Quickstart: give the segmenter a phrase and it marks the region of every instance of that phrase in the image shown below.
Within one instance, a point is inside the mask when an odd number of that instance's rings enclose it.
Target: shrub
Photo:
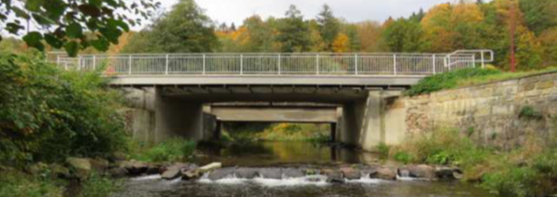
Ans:
[[[37,161],[50,162],[62,161],[69,156],[93,157],[106,156],[112,152],[125,148],[126,135],[124,129],[123,119],[116,109],[120,107],[120,96],[108,88],[106,79],[102,78],[99,72],[82,73],[61,71],[57,66],[47,63],[41,55],[14,55],[0,54],[0,161],[5,164],[15,166]]]
[[[528,197],[543,196],[543,191],[541,191],[540,179],[542,178],[539,173],[535,170],[531,168],[525,167],[510,167],[506,169],[501,171],[486,174],[483,178],[482,187],[487,189],[502,196],[511,197]]]
[[[54,181],[49,180],[41,177],[33,177],[24,173],[16,171],[4,171],[0,177],[0,197],[63,197],[63,189]]]
[[[83,182],[82,189],[80,193],[79,197],[104,197],[111,196],[109,195],[117,189],[118,189],[118,184],[114,181],[111,179],[101,176],[97,174],[93,173],[87,180],[88,181]]]
[[[401,151],[394,154],[393,158],[397,161],[401,162],[405,164],[411,163],[411,162],[415,160],[411,154],[404,152]]]
[[[149,148],[136,150],[132,157],[139,160],[149,162],[170,162],[181,161],[188,158],[192,156],[196,148],[196,142],[177,138],[166,141]]]
[[[391,147],[383,143],[382,143],[380,144],[376,147],[376,148],[379,155],[380,159],[387,159],[389,155]]]
[[[405,93],[406,95],[413,96],[430,93],[441,90],[454,88],[458,86],[460,80],[464,80],[472,78],[492,75],[496,75],[502,73],[501,71],[497,70],[488,69],[470,68],[465,69],[461,69],[456,71],[444,73],[439,74],[427,77],[423,79],[417,84],[407,91]]]

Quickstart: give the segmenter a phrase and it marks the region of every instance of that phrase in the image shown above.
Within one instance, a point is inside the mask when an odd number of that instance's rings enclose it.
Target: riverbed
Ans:
[[[112,197],[252,197],[341,197],[461,197],[497,197],[480,188],[470,184],[453,181],[432,182],[419,180],[405,179],[394,181],[389,181],[366,178],[347,180],[342,184],[326,182],[326,178],[318,175],[293,178],[273,179],[258,177],[250,179],[231,177],[218,180],[211,180],[206,177],[196,180],[187,181],[179,180],[163,180],[157,175],[128,179],[123,182],[121,191],[115,193]],[[377,155],[347,148],[304,142],[262,142],[228,146],[217,149],[206,149],[200,152],[200,156],[194,160],[195,163],[204,164],[211,162],[222,162],[225,167],[237,166],[242,167],[277,167],[307,165],[318,166],[368,164],[380,162],[384,165],[390,165],[388,161],[381,161]]]

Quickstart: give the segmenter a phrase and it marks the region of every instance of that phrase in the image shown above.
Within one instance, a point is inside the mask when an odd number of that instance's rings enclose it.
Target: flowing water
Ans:
[[[294,178],[271,179],[260,177],[249,179],[230,177],[217,180],[211,180],[206,176],[196,181],[168,180],[162,180],[159,175],[129,179],[125,181],[123,190],[113,195],[113,197],[258,197],[377,197],[497,197],[472,185],[458,182],[431,182],[415,180],[395,181],[386,181],[367,178],[363,178],[356,180],[350,180],[343,184],[327,183],[326,177],[317,175]],[[374,154],[364,153],[348,149],[338,148],[303,142],[267,142],[253,144],[235,145],[220,149],[203,151],[203,156],[196,159],[195,163],[204,164],[211,162],[222,162],[224,166],[259,167],[280,167],[296,165],[329,166],[328,165],[374,163],[378,161],[378,157]]]

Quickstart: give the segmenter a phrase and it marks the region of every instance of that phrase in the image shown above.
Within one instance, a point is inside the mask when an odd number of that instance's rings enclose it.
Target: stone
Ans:
[[[455,174],[461,172],[461,170],[457,168],[447,167],[436,167],[435,170],[436,177],[440,179],[456,179]]]
[[[129,173],[127,169],[122,167],[116,167],[109,169],[108,172],[109,175],[114,178],[122,178],[126,176]]]
[[[289,178],[297,178],[304,177],[305,175],[305,174],[301,169],[291,168],[284,168],[286,169],[282,169],[282,170],[284,177]]]
[[[340,170],[344,178],[351,180],[360,179],[361,177],[361,172],[357,169],[349,167],[343,167],[345,168],[341,168]]]
[[[135,176],[143,174],[149,169],[149,165],[143,162],[135,161],[133,161],[129,163],[128,164],[126,167],[129,173],[130,174]]]
[[[385,168],[385,167],[383,168],[379,168],[375,174],[371,175],[370,179],[371,178],[376,178],[386,180],[396,180],[397,174],[396,170],[389,168]]]
[[[408,167],[409,172],[411,177],[418,178],[422,178],[430,180],[433,180],[437,178],[436,176],[435,169],[434,167],[426,165],[419,165],[415,166],[412,166]]]
[[[68,158],[67,157],[66,162],[68,165],[73,171],[73,175],[82,180],[87,178],[89,175],[92,169],[91,164],[89,159],[81,158]]]
[[[117,152],[113,153],[111,157],[110,156],[110,160],[113,162],[117,162],[124,161],[127,159],[127,155],[124,153],[120,152]]]
[[[201,173],[196,169],[182,169],[181,171],[181,175],[183,180],[190,180],[199,178],[201,175]]]
[[[90,162],[92,169],[96,170],[98,172],[106,172],[104,171],[108,170],[110,164],[109,161],[101,158],[96,158],[98,159],[90,159]]]
[[[542,81],[544,82],[540,82],[536,85],[536,89],[547,89],[551,88],[555,86],[555,82],[553,81]]]
[[[167,169],[161,176],[163,179],[170,180],[178,178],[181,174],[181,169],[176,167],[171,167]]]
[[[278,168],[264,168],[259,171],[260,176],[264,178],[273,179],[282,179],[282,169]]]
[[[49,168],[52,173],[53,174],[59,177],[63,177],[65,178],[70,177],[71,174],[69,169],[61,165],[57,164],[51,164],[49,167]]]
[[[146,172],[145,173],[145,174],[150,175],[160,174],[164,172],[164,171],[161,170],[161,166],[155,165],[149,165],[149,166]]]
[[[208,176],[209,179],[213,181],[222,179],[226,178],[230,178],[234,176],[235,168],[226,168],[222,169],[218,169],[211,172],[210,173]]]
[[[222,163],[214,162],[216,163],[213,163],[200,167],[199,170],[201,173],[204,173],[218,169],[222,167]]]
[[[258,170],[253,168],[240,168],[236,170],[235,174],[237,178],[253,179],[254,178],[258,176]]]
[[[344,183],[345,181],[343,178],[342,174],[339,170],[325,169],[323,171],[322,169],[323,176],[324,174],[327,178],[327,182],[334,183]]]

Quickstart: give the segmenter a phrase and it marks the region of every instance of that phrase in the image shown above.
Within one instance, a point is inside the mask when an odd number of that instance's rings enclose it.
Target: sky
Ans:
[[[333,10],[336,16],[343,18],[349,22],[359,22],[367,20],[379,21],[383,21],[387,19],[391,16],[395,18],[406,17],[422,8],[426,11],[437,4],[458,1],[456,0],[196,0],[197,4],[205,10],[206,14],[219,23],[225,22],[229,24],[233,22],[237,25],[241,24],[244,19],[255,14],[262,16],[264,19],[270,16],[279,17],[283,17],[290,4],[295,4],[301,11],[305,18],[314,18],[322,8],[323,4],[328,4]],[[178,0],[162,0],[164,8],[169,9]]]

